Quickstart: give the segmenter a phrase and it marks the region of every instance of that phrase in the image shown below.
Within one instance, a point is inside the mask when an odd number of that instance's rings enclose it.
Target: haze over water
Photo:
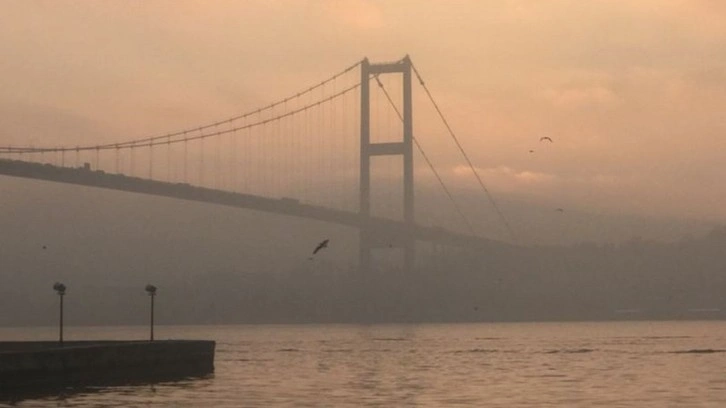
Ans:
[[[75,394],[17,401],[15,407],[138,406],[217,407],[294,406],[394,406],[427,407],[458,406],[516,407],[666,407],[722,407],[726,402],[726,322],[609,322],[605,323],[537,323],[418,325],[271,325],[227,326],[159,326],[156,338],[203,338],[217,340],[215,375],[206,378],[147,385],[98,388]],[[70,327],[67,332],[69,339],[137,339],[146,337],[147,327]],[[7,339],[52,339],[56,329],[48,328],[0,329],[0,337]]]

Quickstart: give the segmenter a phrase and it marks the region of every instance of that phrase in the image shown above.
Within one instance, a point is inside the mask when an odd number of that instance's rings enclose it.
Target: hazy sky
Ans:
[[[213,121],[268,103],[322,79],[366,56],[373,61],[393,60],[410,53],[492,191],[585,210],[679,216],[726,221],[726,170],[723,158],[726,148],[726,1],[700,0],[377,1],[355,0],[325,1],[60,1],[0,0],[0,144],[68,145],[141,137]],[[449,159],[440,164],[445,177],[471,182],[469,173]],[[539,144],[540,136],[552,137],[553,145]]]

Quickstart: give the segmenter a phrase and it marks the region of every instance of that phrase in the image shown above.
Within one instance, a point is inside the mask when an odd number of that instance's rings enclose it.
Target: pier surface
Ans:
[[[61,388],[82,386],[131,383],[179,379],[194,376],[202,376],[214,372],[214,358],[215,342],[202,340],[165,340],[161,341],[69,341],[62,344],[58,342],[0,342],[0,394],[12,394],[17,392],[36,391],[49,388]]]

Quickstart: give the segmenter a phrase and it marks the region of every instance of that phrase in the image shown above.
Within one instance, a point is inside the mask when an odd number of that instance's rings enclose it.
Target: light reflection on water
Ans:
[[[204,378],[153,384],[90,389],[72,394],[17,401],[14,405],[21,407],[138,406],[229,407],[252,406],[417,406],[560,407],[565,406],[652,407],[675,406],[726,407],[726,322],[610,322],[606,323],[539,323],[423,325],[373,325],[197,326],[157,327],[157,338],[208,339],[217,340],[215,374]],[[72,327],[67,329],[67,339],[143,339],[146,334],[146,327]],[[0,340],[54,339],[55,328],[0,329]]]

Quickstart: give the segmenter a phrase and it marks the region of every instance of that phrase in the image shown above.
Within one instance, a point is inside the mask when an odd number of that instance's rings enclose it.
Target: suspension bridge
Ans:
[[[0,146],[0,175],[19,177],[134,192],[250,209],[341,224],[359,229],[359,264],[362,271],[370,270],[373,250],[402,250],[405,270],[414,269],[416,241],[429,241],[444,245],[491,250],[511,245],[476,235],[472,223],[424,147],[421,138],[414,135],[413,98],[413,79],[420,86],[462,160],[471,171],[491,209],[515,242],[514,234],[416,67],[407,56],[394,62],[372,63],[366,58],[314,85],[262,107],[218,121],[154,136],[93,144],[56,146]],[[455,228],[416,221],[415,201],[417,194],[414,176],[424,172],[435,182],[459,224]]]

